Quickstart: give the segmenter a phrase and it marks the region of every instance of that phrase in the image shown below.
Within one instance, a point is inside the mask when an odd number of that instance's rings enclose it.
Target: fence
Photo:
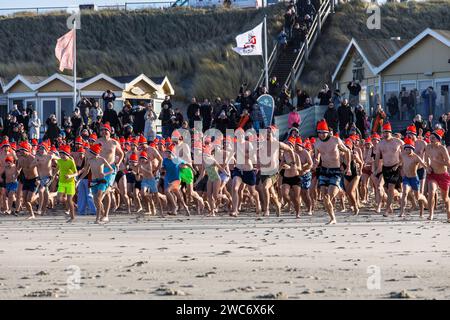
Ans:
[[[110,5],[103,5],[93,6],[92,10],[119,10],[130,11],[146,9],[161,9],[170,7],[176,2],[175,1],[159,1],[137,2],[125,2],[124,4]],[[11,15],[22,13],[29,13],[42,14],[54,12],[65,12],[70,9],[78,7],[72,6],[57,6],[53,7],[49,6],[50,7],[30,7],[8,8],[0,8],[0,16]]]

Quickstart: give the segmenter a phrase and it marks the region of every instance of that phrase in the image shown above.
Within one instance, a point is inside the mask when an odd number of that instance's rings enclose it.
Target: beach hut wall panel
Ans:
[[[54,80],[43,86],[38,89],[39,92],[73,92],[73,86],[67,84],[57,79]]]

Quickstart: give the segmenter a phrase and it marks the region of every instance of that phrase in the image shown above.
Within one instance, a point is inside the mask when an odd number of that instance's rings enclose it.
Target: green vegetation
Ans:
[[[82,15],[77,44],[78,50],[78,72],[80,77],[88,77],[102,72],[112,76],[144,73],[150,76],[168,75],[175,87],[177,99],[188,100],[191,94],[201,98],[221,96],[235,97],[240,84],[245,80],[252,84],[259,77],[262,66],[262,57],[241,57],[232,51],[236,35],[257,25],[267,12],[274,36],[282,25],[283,5],[278,5],[263,10],[217,9],[196,9],[176,8],[165,10],[146,10],[133,12],[115,11],[88,12]],[[58,13],[44,15],[24,14],[0,19],[0,76],[10,78],[19,73],[26,75],[49,75],[58,71],[58,64],[54,54],[54,49],[57,38],[67,32],[66,23],[67,14]]]
[[[430,28],[450,30],[450,0],[440,1],[413,2],[403,3],[387,3],[381,7],[381,30],[369,30],[366,25],[366,21],[369,16],[366,12],[367,4],[360,1],[352,1],[337,8],[336,12],[327,22],[320,37],[311,53],[310,58],[297,85],[315,96],[323,83],[331,83],[331,77],[346,47],[352,38],[361,39],[387,39],[398,36],[404,39],[411,39],[428,27]]]

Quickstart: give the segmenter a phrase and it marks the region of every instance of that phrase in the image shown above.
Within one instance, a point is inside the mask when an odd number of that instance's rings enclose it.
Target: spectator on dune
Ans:
[[[425,133],[426,123],[422,118],[423,117],[419,114],[418,114],[413,118],[413,122],[416,128],[416,132],[419,133],[421,129],[423,133]]]
[[[33,111],[31,118],[30,118],[28,126],[29,126],[29,138],[39,140],[40,134],[41,121],[38,116],[37,113],[37,111]]]
[[[243,94],[240,100],[241,106],[241,113],[245,108],[249,112],[251,111],[252,107],[256,102],[252,95],[251,94],[250,90],[242,90]],[[242,87],[241,87],[242,89],[244,88]]]
[[[211,126],[213,118],[212,114],[213,112],[211,104],[208,99],[204,99],[204,101],[202,105],[201,106],[200,112],[202,119],[202,127],[203,132],[204,132],[210,128],[211,128]]]
[[[340,133],[343,132],[348,129],[351,123],[354,122],[354,115],[352,111],[352,109],[347,99],[344,99],[338,109],[339,121],[339,127]],[[344,137],[346,137],[345,134]]]
[[[162,134],[163,138],[166,138],[170,136],[172,122],[171,118],[173,114],[173,110],[171,108],[171,104],[167,103],[166,102],[163,106],[158,119],[161,121],[162,130]],[[136,119],[137,121],[137,116]]]
[[[391,93],[390,97],[387,102],[386,105],[388,109],[389,114],[391,119],[397,119],[399,116],[399,102],[397,97],[395,93]]]
[[[9,113],[11,115],[16,117],[17,118],[21,113],[19,109],[18,110],[18,105],[16,104],[14,104]]]
[[[4,129],[5,132],[7,136],[11,137],[13,130],[14,126],[18,124],[16,116],[9,114],[7,118],[6,125]]]
[[[144,134],[145,138],[151,141],[155,139],[156,135],[155,128],[155,122],[158,118],[156,114],[153,109],[153,105],[152,103],[148,103],[147,105],[147,109],[145,115],[145,119]]]
[[[295,22],[295,15],[292,10],[288,9],[284,15],[284,30],[287,36],[287,38],[291,38],[292,36],[292,29]]]
[[[367,116],[365,111],[362,105],[360,103],[356,108],[355,110],[356,126],[358,128],[362,135],[362,138],[365,139],[366,137],[366,132],[367,132],[369,128],[367,127],[366,120]]]
[[[85,97],[84,97],[78,102],[77,107],[79,108],[82,119],[83,117],[83,121],[86,125],[88,124],[89,110],[92,106],[92,104],[90,100]]]
[[[112,91],[108,89],[108,90],[103,93],[102,95],[102,99],[104,102],[104,108],[106,109],[108,104],[111,103],[112,103],[116,100],[116,96],[115,95]]]
[[[145,114],[147,110],[146,109],[143,102],[139,102],[139,103],[136,108],[132,111],[133,125],[133,130],[136,135],[140,135],[144,132],[145,124]],[[164,105],[168,107],[167,103]],[[164,110],[165,106],[163,109]]]
[[[286,85],[285,85],[283,89],[281,91],[278,98],[278,107],[277,114],[280,115],[287,113],[291,108],[292,106],[290,102],[290,94]]]
[[[89,117],[93,123],[97,118],[103,116],[103,111],[100,106],[98,102],[99,101],[95,101],[95,102],[91,108],[89,112]]]
[[[253,128],[258,133],[260,128],[264,128],[264,121],[262,113],[260,108],[258,104],[255,103],[252,108],[252,110],[250,114],[250,118]]]
[[[380,133],[385,119],[386,119],[386,114],[382,108],[380,104],[377,104],[372,127],[372,133]]]
[[[175,118],[175,123],[176,129],[181,128],[182,124],[184,120],[184,118],[182,114],[180,109],[179,108],[175,108],[174,114]]]
[[[304,108],[305,109],[312,107],[313,105],[310,97],[308,97],[305,99]]]
[[[106,107],[103,115],[102,120],[103,124],[108,122],[112,128],[114,128],[116,132],[120,132],[121,131],[121,127],[118,115],[116,111],[113,107],[115,105],[111,102],[109,102]]]
[[[306,98],[309,98],[309,95],[304,91],[300,89],[298,89],[296,90],[297,104],[297,108],[299,111],[304,109]]]
[[[324,84],[317,97],[318,97],[319,101],[319,105],[328,105],[329,102],[332,97],[332,93],[327,84]]]
[[[76,136],[78,136],[84,124],[84,122],[80,112],[80,110],[77,106],[72,114],[71,119],[71,120],[73,132]]]
[[[360,84],[354,81],[352,81],[348,83],[347,87],[349,91],[349,101],[351,106],[356,106],[358,103],[359,105],[359,96],[361,89],[361,88]]]
[[[331,102],[329,102],[328,107],[324,114],[324,118],[326,121],[330,129],[331,128],[333,131],[334,132],[338,132],[339,116],[337,109],[336,109],[334,104]]]
[[[424,90],[421,94],[421,98],[423,99],[424,107],[425,111],[424,109],[425,114],[434,114],[436,106],[436,99],[437,97],[433,87],[431,86]]]
[[[278,44],[282,50],[286,49],[288,42],[288,37],[285,31],[283,29],[278,36]]]
[[[23,124],[24,128],[25,131],[28,132],[29,126],[28,128],[29,118],[30,120],[27,110],[23,110],[19,116],[17,116],[17,122],[21,124]]]
[[[271,94],[273,96],[277,96],[279,93],[279,89],[280,85],[278,81],[276,76],[274,76],[269,79],[269,94]]]
[[[316,12],[317,12],[315,7],[311,2],[310,0],[307,0],[306,4],[304,5],[304,9],[303,13],[310,16],[311,20],[314,20],[315,15],[316,17]]]
[[[200,106],[197,102],[196,98],[192,96],[191,103],[188,105],[186,113],[188,119],[189,127],[192,128],[194,127],[194,118],[197,111],[200,110]]]
[[[222,110],[219,115],[215,120],[214,122],[215,128],[221,132],[224,136],[226,133],[226,129],[228,128],[229,124],[229,120],[226,114],[225,110]]]
[[[333,104],[334,102],[335,107],[337,108],[341,105],[342,101],[341,99],[340,90],[338,89],[334,91],[333,94],[332,99],[331,97]]]
[[[132,111],[132,107],[129,101],[126,101],[121,111],[119,112],[118,117],[120,121],[122,127],[123,127],[128,124],[134,125],[133,124],[133,118]]]
[[[301,119],[296,107],[292,107],[291,111],[288,116],[288,126],[289,130],[291,128],[296,124],[297,128],[300,125]]]
[[[295,23],[292,33],[292,38],[290,42],[291,46],[294,51],[294,52],[298,52],[300,49],[303,42],[305,41],[306,37],[306,29],[302,27],[299,23]]]
[[[50,139],[52,143],[55,143],[58,137],[60,132],[60,128],[58,127],[56,115],[53,114],[52,113],[46,121],[46,124],[47,128],[45,133],[44,136],[44,140],[49,139]]]
[[[216,119],[219,115],[222,110],[223,103],[220,97],[217,97],[214,102],[213,107],[213,119]]]
[[[225,99],[224,110],[226,114],[228,120],[228,124],[227,128],[232,129],[236,129],[238,116],[238,112],[236,107],[234,105],[229,99]]]

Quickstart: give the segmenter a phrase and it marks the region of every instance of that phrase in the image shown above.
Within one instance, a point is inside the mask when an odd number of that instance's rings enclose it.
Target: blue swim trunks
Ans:
[[[90,184],[90,188],[93,194],[95,195],[99,191],[105,192],[106,191],[108,187],[107,180],[105,179],[93,179]]]
[[[404,186],[410,186],[412,190],[417,191],[419,190],[420,182],[420,181],[418,176],[414,177],[403,177],[402,181]]]
[[[105,175],[104,179],[107,181],[107,186],[112,187],[115,181],[115,180],[117,173],[117,168],[115,164],[111,164],[111,166],[113,169],[113,171],[108,171],[107,172],[108,168],[104,168],[104,172],[102,173],[106,173],[110,172],[109,174]]]
[[[145,193],[147,190],[151,193],[156,193],[158,192],[157,183],[155,178],[146,178],[148,179],[143,179],[141,183],[141,191],[142,189]]]
[[[12,192],[16,192],[18,188],[18,183],[16,180],[15,182],[7,183],[6,182],[6,187],[7,193]]]
[[[341,188],[342,175],[340,168],[322,168],[324,167],[320,168],[320,172],[318,178],[319,187],[325,186],[327,187],[331,185],[333,185],[339,188]]]
[[[309,172],[301,176],[300,177],[300,184],[301,189],[306,190],[310,189],[311,186],[312,176],[311,172]]]

